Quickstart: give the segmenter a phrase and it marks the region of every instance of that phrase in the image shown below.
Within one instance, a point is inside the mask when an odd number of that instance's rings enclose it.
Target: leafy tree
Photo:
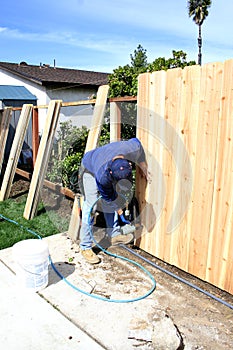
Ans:
[[[133,70],[139,74],[146,71],[148,65],[147,60],[147,56],[146,54],[147,50],[145,49],[139,44],[136,50],[134,50],[134,55],[131,54],[130,56],[131,60],[131,66],[135,69]]]
[[[187,55],[187,54],[181,50],[179,51],[172,50],[173,57],[165,60],[165,57],[160,57],[156,59],[151,63],[148,66],[148,71],[152,72],[154,71],[165,70],[175,68],[179,68],[177,67],[183,68],[186,66],[194,65],[197,63],[194,61],[189,61],[188,63],[186,59]]]
[[[131,65],[128,64],[124,66],[119,66],[118,68],[114,69],[113,74],[110,75],[109,80],[109,84],[110,88],[109,95],[110,97],[123,96],[137,96],[137,78],[140,73],[146,72],[148,67],[146,51],[140,44],[137,48],[134,52],[134,55],[130,54],[131,61]]]
[[[198,27],[199,28],[198,45],[199,52],[198,53],[198,64],[201,65],[202,61],[202,54],[201,50],[202,46],[202,25],[209,13],[207,8],[210,8],[212,1],[210,0],[188,0],[188,7],[189,17],[193,17],[193,20]]]
[[[193,61],[187,62],[186,58],[187,54],[181,50],[181,51],[172,50],[172,57],[167,59],[164,57],[160,57],[156,59],[151,63],[148,63],[147,60],[146,50],[139,44],[136,50],[135,50],[133,55],[130,55],[131,63],[124,66],[120,66],[113,71],[113,73],[109,77],[109,82],[110,90],[109,95],[110,97],[127,96],[137,96],[137,91],[138,75],[147,71],[151,72],[161,70],[165,70],[178,67],[184,68],[186,66],[197,64]]]

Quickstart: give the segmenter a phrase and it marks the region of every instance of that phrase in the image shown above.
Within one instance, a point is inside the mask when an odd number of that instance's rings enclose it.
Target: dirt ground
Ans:
[[[229,350],[233,348],[233,310],[230,308],[183,283],[136,257],[119,247],[113,251],[132,259],[138,262],[148,269],[156,280],[157,286],[156,290],[149,299],[151,304],[147,314],[145,309],[141,310],[135,309],[135,317],[131,322],[128,331],[128,337],[131,341],[132,349],[184,349]],[[93,276],[99,276],[98,287],[94,288],[96,293],[108,298],[116,296],[120,298],[128,297],[132,295],[139,295],[147,290],[149,285],[148,279],[134,274],[134,270],[127,270],[127,267],[116,259],[111,259],[102,252],[99,253],[103,263],[95,266],[91,266],[81,262],[78,244],[73,242],[63,233],[64,244],[66,250],[60,264],[60,268],[69,269],[79,269],[81,278],[80,284],[88,278],[91,280]],[[169,319],[175,327],[180,340],[179,346],[173,347],[155,347],[153,341],[144,336],[138,336],[135,330],[140,328],[147,329],[158,317],[162,318],[162,314],[164,319]],[[167,270],[228,303],[233,305],[233,296],[178,269],[165,263],[132,245],[129,248],[150,260],[155,265]],[[55,210],[69,221],[73,202],[67,198],[57,195],[44,188],[42,198],[48,211]],[[13,183],[10,197],[16,198],[29,189],[28,181],[19,180]],[[91,333],[95,332],[96,324],[94,329],[84,323],[79,325]],[[105,326],[103,320],[101,327]],[[81,311],[85,312],[85,306]]]

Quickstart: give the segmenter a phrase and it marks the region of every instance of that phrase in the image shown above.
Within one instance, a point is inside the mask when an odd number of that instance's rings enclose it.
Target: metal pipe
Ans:
[[[151,261],[149,259],[145,258],[139,254],[133,251],[133,250],[122,244],[120,246],[126,250],[139,258],[143,260],[154,267],[170,276],[191,287],[213,299],[219,302],[233,310],[233,305],[232,305],[221,299],[206,291],[184,279],[169,271],[165,269],[160,266],[155,264]]]

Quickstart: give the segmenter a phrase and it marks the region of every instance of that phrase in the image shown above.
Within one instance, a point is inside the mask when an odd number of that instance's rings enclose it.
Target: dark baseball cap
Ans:
[[[122,179],[127,179],[131,180],[132,176],[132,168],[131,164],[128,160],[120,158],[116,158],[112,163],[110,168],[113,178],[118,181]]]

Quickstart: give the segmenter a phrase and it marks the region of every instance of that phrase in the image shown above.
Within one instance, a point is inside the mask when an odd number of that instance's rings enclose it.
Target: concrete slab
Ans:
[[[103,348],[65,317],[50,304],[36,293],[28,292],[18,289],[15,284],[15,275],[0,260],[0,313],[1,317],[0,322],[0,329],[1,349],[16,350],[27,350],[31,349],[40,350],[49,350],[53,349],[62,350],[81,349],[85,350],[94,349],[99,350]]]
[[[105,298],[128,299],[142,295],[151,287],[151,282],[146,275],[135,267],[99,252],[102,264],[90,265],[83,260],[78,247],[64,234],[59,234],[46,238],[54,265],[66,279],[69,285],[57,275],[50,266],[49,271],[49,286],[29,297],[18,292],[17,287],[13,288],[14,276],[11,272],[11,281],[9,286],[9,268],[14,271],[14,264],[11,248],[0,251],[0,258],[2,262],[0,270],[0,287],[5,284],[5,292],[0,288],[2,300],[7,300],[5,305],[1,305],[0,311],[1,315],[5,315],[1,320],[2,325],[0,335],[6,349],[19,350],[20,338],[24,341],[23,350],[36,349],[86,349],[95,349],[100,348],[112,350],[131,350],[137,348],[141,350],[158,349],[174,350],[184,348],[188,350],[198,349],[207,350],[230,350],[233,346],[232,328],[233,324],[232,311],[198,292],[146,265],[157,281],[157,287],[154,293],[146,298],[136,302],[122,303],[114,303],[98,300],[81,293],[77,288]],[[125,254],[120,248],[111,248],[113,252]],[[46,317],[51,313],[51,318]]]

